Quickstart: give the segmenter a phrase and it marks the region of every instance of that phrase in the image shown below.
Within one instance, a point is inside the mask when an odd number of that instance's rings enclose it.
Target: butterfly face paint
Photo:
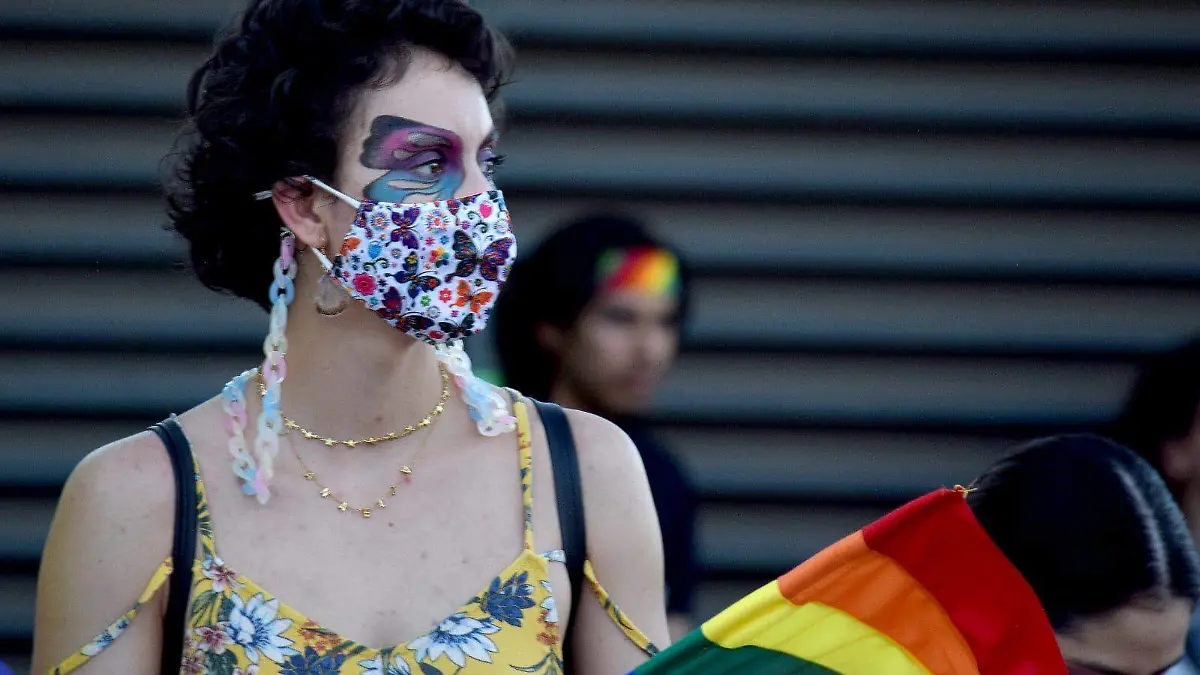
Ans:
[[[414,195],[430,196],[436,199],[450,199],[465,182],[464,141],[454,132],[400,117],[378,116],[372,123],[370,133],[364,142],[360,162],[364,167],[388,171],[365,188],[366,197],[375,201],[407,202]],[[491,167],[500,161],[491,147],[495,134],[480,150],[477,158],[486,176],[491,179]]]
[[[392,325],[418,339],[437,344],[482,331],[517,253],[504,198],[498,189],[468,197],[426,203],[406,204],[384,201],[359,202],[320,181],[309,178],[314,184],[356,208],[356,217],[334,261],[322,260],[330,274],[347,292]]]

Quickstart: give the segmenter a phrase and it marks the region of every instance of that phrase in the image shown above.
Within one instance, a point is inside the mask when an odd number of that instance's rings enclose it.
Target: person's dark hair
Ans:
[[[1144,365],[1126,400],[1123,408],[1108,433],[1113,438],[1135,451],[1149,462],[1158,472],[1163,473],[1162,457],[1164,446],[1169,442],[1187,437],[1194,427],[1200,402],[1200,340],[1193,340],[1167,353],[1153,356]],[[1169,485],[1177,496],[1180,485]]]
[[[292,176],[310,175],[328,180],[336,169],[338,143],[347,117],[364,91],[393,83],[402,76],[414,48],[424,48],[448,57],[474,76],[491,102],[508,78],[512,52],[503,37],[487,25],[480,13],[461,0],[252,0],[246,10],[219,36],[212,54],[190,79],[186,107],[188,122],[167,188],[170,223],[190,244],[190,259],[197,275],[206,286],[248,298],[267,308],[272,262],[278,256],[281,222],[269,201],[256,202],[252,195]]]
[[[548,236],[531,255],[518,258],[499,297],[491,320],[506,385],[532,397],[547,400],[557,369],[556,360],[537,342],[537,325],[548,324],[566,328],[572,326],[597,292],[597,267],[602,254],[613,249],[652,247],[669,251],[679,260],[680,296],[679,322],[682,327],[687,314],[690,277],[686,266],[676,250],[651,236],[638,221],[624,216],[608,214],[597,214],[581,217],[568,223]]]
[[[966,498],[978,522],[1034,589],[1055,631],[1068,631],[1078,622],[1142,600],[1152,601],[1175,597],[1196,602],[1200,595],[1200,561],[1182,515],[1158,474],[1134,452],[1107,438],[1088,434],[1049,437],[1029,443],[985,471]]]

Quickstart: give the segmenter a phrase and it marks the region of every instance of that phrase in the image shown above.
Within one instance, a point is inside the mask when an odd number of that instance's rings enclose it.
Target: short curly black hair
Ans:
[[[463,0],[251,0],[246,10],[219,35],[212,54],[191,77],[186,102],[187,126],[180,137],[166,189],[170,225],[189,242],[191,264],[200,281],[210,288],[250,299],[269,310],[268,292],[282,224],[269,202],[256,202],[253,195],[279,181],[306,174],[329,180],[336,168],[338,144],[345,120],[363,90],[392,83],[401,77],[414,48],[424,48],[443,55],[460,65],[478,81],[490,103],[511,75],[512,50],[506,40]]]

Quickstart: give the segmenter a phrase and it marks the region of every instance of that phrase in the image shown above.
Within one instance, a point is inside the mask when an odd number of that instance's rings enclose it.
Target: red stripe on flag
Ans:
[[[895,560],[940,603],[972,649],[981,675],[1067,675],[1053,631],[1033,591],[974,518],[962,495],[954,491],[940,490],[913,501],[863,529],[864,538],[870,548]]]

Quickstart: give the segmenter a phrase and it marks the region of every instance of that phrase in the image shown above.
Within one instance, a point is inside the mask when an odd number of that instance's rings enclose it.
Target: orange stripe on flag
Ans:
[[[901,645],[930,671],[939,675],[978,675],[979,671],[970,647],[941,606],[927,590],[892,559],[869,549],[861,531],[847,537],[813,557],[778,580],[781,594],[795,605],[818,602],[845,612]]]

